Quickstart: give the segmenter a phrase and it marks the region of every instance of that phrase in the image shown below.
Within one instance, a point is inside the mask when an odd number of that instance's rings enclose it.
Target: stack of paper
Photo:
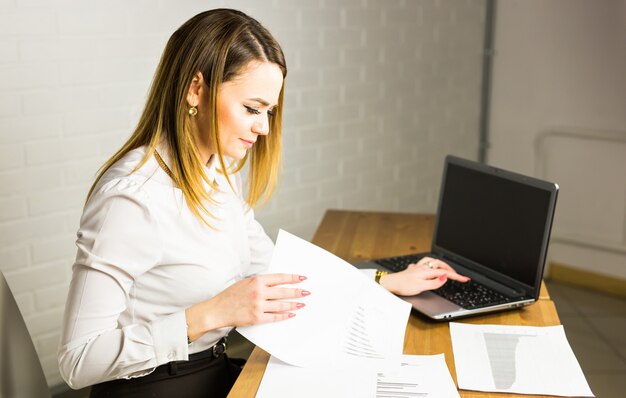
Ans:
[[[241,334],[272,355],[256,397],[378,397],[459,397],[442,355],[436,356],[402,356],[404,337],[411,306],[364,276],[361,272],[334,255],[308,242],[281,230],[278,236],[271,264],[266,273],[289,273],[305,275],[308,279],[297,286],[312,292],[303,301],[307,305],[298,311],[296,316],[285,321],[238,328]]]

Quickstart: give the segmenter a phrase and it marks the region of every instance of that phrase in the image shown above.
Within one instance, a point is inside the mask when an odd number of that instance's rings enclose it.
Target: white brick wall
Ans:
[[[202,10],[225,5],[248,12],[267,26],[284,46],[289,68],[285,109],[284,170],[281,186],[270,204],[258,211],[258,217],[273,237],[279,226],[309,239],[327,208],[434,211],[443,156],[449,152],[472,158],[477,154],[481,52],[484,14],[483,1],[339,0],[204,1],[2,0],[0,4],[0,269],[6,274],[32,335],[50,386],[61,383],[55,360],[62,311],[75,253],[74,238],[83,201],[96,169],[124,141],[137,121],[154,69],[167,38],[184,21]]]

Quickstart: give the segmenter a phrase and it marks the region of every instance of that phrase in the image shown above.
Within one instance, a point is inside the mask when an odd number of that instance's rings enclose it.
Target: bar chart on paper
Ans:
[[[528,338],[533,339],[536,335],[524,334],[484,333],[484,339],[492,376],[496,389],[510,389],[513,385],[517,378],[516,359],[516,351],[521,339]]]
[[[593,396],[575,356],[568,343],[562,326],[542,327],[491,325],[476,325],[457,323],[450,323],[450,328],[458,385],[460,389],[501,392],[571,396]]]
[[[384,355],[377,349],[377,342],[373,341],[373,337],[368,331],[372,329],[368,324],[368,309],[361,305],[357,305],[355,310],[348,322],[345,339],[344,348],[344,352],[350,356],[375,359],[384,359]],[[380,335],[378,340],[382,340]]]

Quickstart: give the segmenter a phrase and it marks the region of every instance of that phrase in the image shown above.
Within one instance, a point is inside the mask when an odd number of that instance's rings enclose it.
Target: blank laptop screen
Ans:
[[[532,287],[534,287],[542,255],[542,243],[548,230],[551,192],[522,182],[448,163],[438,216],[438,224],[434,244],[448,252],[464,257]]]

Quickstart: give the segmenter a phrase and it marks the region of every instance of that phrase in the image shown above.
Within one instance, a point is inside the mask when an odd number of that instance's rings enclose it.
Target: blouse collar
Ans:
[[[212,155],[206,165],[204,165],[204,171],[209,181],[217,182],[218,178],[218,174],[217,170],[218,162],[215,155]],[[168,149],[163,142],[157,144],[156,150],[166,166],[171,171],[172,158]],[[167,181],[174,186],[174,182],[165,170],[159,165],[155,155],[152,156],[153,160],[157,165],[158,171],[154,173],[154,177],[163,182]]]

